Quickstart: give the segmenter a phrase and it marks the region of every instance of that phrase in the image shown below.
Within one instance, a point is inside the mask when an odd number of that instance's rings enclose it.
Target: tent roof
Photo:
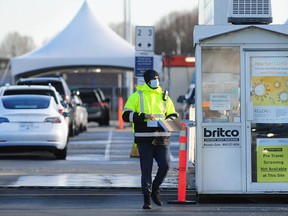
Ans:
[[[67,27],[50,41],[43,46],[36,50],[21,56],[12,59],[11,62],[12,75],[15,76],[21,73],[25,73],[38,70],[45,70],[43,69],[77,66],[101,66],[127,68],[134,68],[135,50],[133,46],[119,36],[108,27],[102,24],[94,15],[87,3],[86,0],[77,14]]]

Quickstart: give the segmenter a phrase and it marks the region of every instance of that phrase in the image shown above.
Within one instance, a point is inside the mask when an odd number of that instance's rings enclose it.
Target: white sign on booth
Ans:
[[[210,109],[213,110],[230,110],[230,103],[231,105],[230,98],[230,94],[210,94]]]

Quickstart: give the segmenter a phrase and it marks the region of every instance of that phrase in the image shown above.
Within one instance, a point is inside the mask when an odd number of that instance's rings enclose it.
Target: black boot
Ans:
[[[150,209],[153,207],[151,205],[150,194],[144,194],[144,202],[143,209]]]
[[[154,203],[159,206],[162,206],[162,204],[159,193],[159,189],[155,190],[157,189],[153,190],[152,189],[151,197]]]

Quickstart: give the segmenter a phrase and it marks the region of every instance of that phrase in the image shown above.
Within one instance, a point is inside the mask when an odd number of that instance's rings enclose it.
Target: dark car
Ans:
[[[108,104],[110,101],[110,99],[105,97],[105,96],[101,90],[102,89],[79,89],[80,94],[79,95],[82,101],[86,107],[88,112],[88,121],[91,122],[93,121],[98,123],[100,126],[109,125],[110,117],[110,110]]]
[[[67,104],[69,108],[70,119],[69,126],[69,135],[73,137],[76,133],[76,123],[74,111],[76,106],[73,100],[72,101],[71,91],[68,86],[68,85],[65,80],[61,77],[32,77],[28,78],[21,78],[17,81],[17,85],[52,85],[59,93]]]

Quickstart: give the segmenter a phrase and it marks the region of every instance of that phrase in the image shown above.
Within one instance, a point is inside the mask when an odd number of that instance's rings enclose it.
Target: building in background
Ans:
[[[218,25],[224,24],[228,24],[227,21],[227,15],[229,3],[229,0],[199,0],[198,3],[199,16],[198,19],[199,25],[209,25],[220,24]]]
[[[271,6],[270,0],[200,0],[198,4],[199,4],[199,15],[198,19],[199,21],[199,25],[215,25],[238,24],[269,24],[272,22],[271,9],[270,4]]]

